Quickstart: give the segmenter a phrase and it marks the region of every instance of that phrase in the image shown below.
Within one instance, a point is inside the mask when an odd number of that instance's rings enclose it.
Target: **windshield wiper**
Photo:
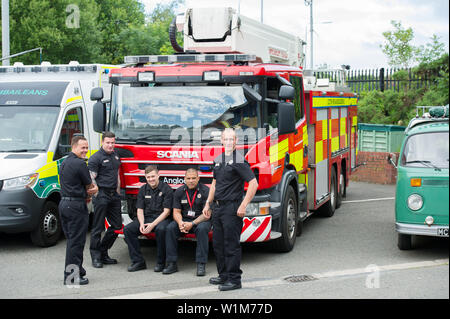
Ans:
[[[415,160],[413,161],[409,161],[405,162],[405,164],[416,163],[420,163],[428,167],[433,168],[440,171],[441,169],[430,162],[431,161],[425,160]]]

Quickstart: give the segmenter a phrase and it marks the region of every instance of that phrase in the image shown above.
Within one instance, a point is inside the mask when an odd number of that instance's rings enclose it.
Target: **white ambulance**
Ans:
[[[30,232],[32,241],[35,245],[44,247],[54,245],[61,235],[61,227],[58,212],[58,204],[60,199],[59,166],[70,151],[70,142],[73,134],[83,134],[88,140],[90,149],[88,156],[98,150],[100,145],[100,134],[92,129],[92,111],[94,102],[90,98],[91,88],[102,87],[105,95],[109,95],[108,72],[118,66],[95,64],[83,64],[73,61],[64,65],[53,65],[46,61],[39,65],[24,65],[16,62],[14,66],[0,67],[0,232],[11,233]]]

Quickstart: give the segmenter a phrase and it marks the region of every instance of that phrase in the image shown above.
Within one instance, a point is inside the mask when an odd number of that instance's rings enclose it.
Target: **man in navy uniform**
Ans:
[[[125,242],[127,243],[132,264],[128,267],[128,271],[131,272],[146,269],[146,264],[141,251],[138,237],[142,234],[148,234],[153,231],[155,232],[157,245],[157,263],[154,269],[155,272],[162,272],[165,266],[166,256],[165,238],[166,232],[166,228],[170,221],[169,218],[172,208],[173,192],[169,185],[159,180],[159,171],[156,166],[150,165],[145,168],[145,177],[148,182],[141,187],[137,196],[136,209],[137,207],[137,218],[132,222],[125,226],[124,230]]]
[[[62,163],[60,169],[61,200],[59,204],[59,212],[61,219],[61,225],[67,240],[65,263],[64,280],[64,285],[72,285],[72,278],[75,285],[85,285],[89,283],[88,279],[85,276],[87,271],[82,267],[83,259],[83,253],[89,221],[89,214],[87,206],[88,198],[97,192],[98,188],[92,182],[85,160],[88,149],[88,142],[84,136],[77,135],[72,138],[71,143],[72,150],[67,157]]]
[[[185,174],[185,184],[177,189],[174,194],[173,207],[173,221],[168,225],[166,233],[166,241],[167,267],[163,270],[163,274],[171,274],[178,271],[177,263],[178,255],[178,238],[184,234],[189,233],[195,233],[197,241],[196,254],[195,260],[197,264],[197,276],[205,276],[205,269],[208,257],[209,243],[209,238],[208,234],[211,229],[211,222],[202,213],[209,191],[209,187],[199,182],[200,178],[197,169],[193,168],[188,168]]]
[[[108,251],[112,246],[118,235],[114,230],[120,230],[122,226],[120,191],[120,180],[118,172],[121,162],[114,150],[115,144],[115,135],[111,132],[106,132],[102,134],[102,145],[99,151],[98,151],[89,158],[88,168],[93,182],[98,186],[99,190],[98,194],[93,199],[94,209],[93,222],[91,232],[90,250],[93,268],[102,268],[104,264],[116,264],[118,260],[108,257]],[[105,216],[110,226],[101,240],[101,234],[105,228]]]
[[[236,146],[237,140],[235,131],[230,128],[226,128],[222,133],[221,140],[225,152],[218,156],[214,161],[213,179],[208,197],[203,213],[207,218],[211,215],[210,210],[211,203],[213,203],[212,223],[213,231],[213,245],[216,258],[217,269],[219,276],[210,278],[210,284],[219,284],[219,290],[224,291],[241,288],[241,278],[242,270],[240,269],[241,255],[240,236],[243,224],[243,218],[245,214],[247,206],[253,198],[258,187],[258,183],[248,163],[245,159],[242,153],[236,150]],[[244,183],[248,182],[248,188],[244,198]]]

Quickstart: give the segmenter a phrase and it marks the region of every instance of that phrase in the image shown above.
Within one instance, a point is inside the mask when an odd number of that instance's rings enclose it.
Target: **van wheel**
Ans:
[[[334,214],[337,207],[337,200],[338,196],[337,187],[337,183],[336,172],[334,168],[332,168],[331,173],[330,195],[330,199],[320,208],[320,215],[326,217],[332,217]]]
[[[288,186],[282,205],[281,230],[282,236],[273,242],[273,249],[279,252],[288,252],[292,250],[295,244],[296,239],[297,235],[298,219],[297,208],[297,201],[295,195],[294,189],[290,186]]]
[[[61,235],[61,225],[59,216],[58,211],[58,207],[56,203],[49,201],[45,203],[45,204],[40,214],[38,226],[36,229],[31,232],[30,236],[32,241],[34,245],[42,247],[47,247],[52,246],[56,244]]]
[[[412,235],[404,234],[398,234],[398,248],[401,250],[411,250],[412,248]]]

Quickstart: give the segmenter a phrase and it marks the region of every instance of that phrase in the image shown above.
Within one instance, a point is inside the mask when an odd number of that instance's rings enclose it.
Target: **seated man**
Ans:
[[[137,219],[125,226],[124,231],[125,241],[128,246],[130,257],[132,263],[128,270],[130,272],[146,269],[146,264],[141,252],[138,237],[142,234],[147,234],[154,231],[156,235],[157,249],[157,263],[154,269],[155,272],[161,272],[165,266],[166,253],[165,242],[166,228],[170,221],[167,217],[170,215],[173,197],[173,190],[165,183],[159,181],[159,172],[156,166],[150,165],[145,168],[145,176],[147,183],[141,187],[137,196],[136,209],[137,207]]]
[[[171,274],[177,271],[177,259],[178,239],[182,234],[191,233],[195,233],[197,241],[196,254],[197,272],[197,276],[205,276],[205,268],[208,257],[209,241],[208,234],[211,228],[211,222],[202,213],[210,188],[203,184],[199,183],[199,179],[198,171],[192,167],[185,172],[185,185],[177,189],[174,194],[173,203],[173,221],[168,225],[166,233],[166,238],[167,260],[168,266],[163,270],[163,274]]]

